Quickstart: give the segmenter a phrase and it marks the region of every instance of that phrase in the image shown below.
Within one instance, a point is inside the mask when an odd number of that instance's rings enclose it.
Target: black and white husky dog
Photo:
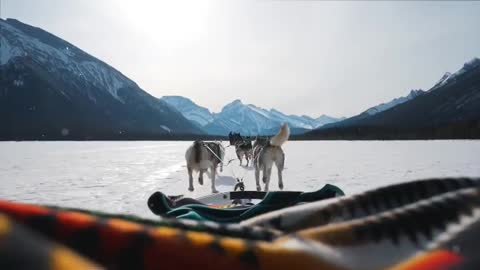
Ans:
[[[215,185],[216,169],[220,164],[220,172],[223,168],[223,162],[225,150],[220,142],[213,142],[195,141],[187,150],[185,156],[187,167],[189,179],[189,186],[188,191],[194,191],[193,182],[193,171],[198,171],[199,173],[198,182],[199,180],[200,185],[203,185],[203,174],[210,169],[211,187],[213,193],[217,193]]]
[[[253,151],[252,142],[248,140],[243,139],[242,141],[239,141],[235,143],[235,150],[237,157],[238,158],[240,162],[240,167],[242,164],[242,160],[244,156],[246,161],[246,166],[250,165],[249,164],[249,160],[252,159],[253,155]]]
[[[253,150],[252,143],[251,139],[242,137],[239,133],[234,133],[230,132],[229,134],[229,138],[230,144],[231,145],[235,146],[235,150],[237,157],[238,158],[240,162],[240,167],[242,164],[243,157],[245,157],[246,161],[246,166],[250,165],[249,164],[249,161],[252,159],[253,155]]]
[[[264,190],[268,192],[272,168],[274,163],[276,165],[278,173],[278,184],[280,189],[283,190],[283,185],[282,172],[284,168],[285,155],[281,147],[288,139],[290,134],[290,130],[287,124],[284,124],[281,128],[278,134],[277,134],[269,140],[264,138],[257,138],[254,144],[254,149],[253,153],[254,157],[253,164],[254,162],[256,184],[257,190],[260,191],[261,189],[259,180],[260,176],[260,171],[263,171],[263,175],[262,180],[265,185]]]

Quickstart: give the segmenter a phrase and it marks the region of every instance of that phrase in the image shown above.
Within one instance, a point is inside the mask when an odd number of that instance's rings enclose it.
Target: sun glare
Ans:
[[[124,0],[112,2],[119,6],[123,16],[127,19],[129,25],[139,32],[143,33],[156,41],[168,42],[169,41],[186,41],[195,39],[204,34],[207,27],[210,6],[208,1],[185,0],[165,1],[144,0],[142,1],[131,1]]]

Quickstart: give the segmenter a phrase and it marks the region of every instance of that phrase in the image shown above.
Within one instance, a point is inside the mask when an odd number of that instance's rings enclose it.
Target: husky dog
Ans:
[[[223,161],[225,154],[225,147],[223,146],[221,141],[215,141],[215,143],[219,146],[220,150],[221,156],[219,156],[221,159],[222,160],[219,165],[220,165],[219,168],[220,172],[223,172],[223,165],[224,165]]]
[[[234,133],[230,132],[229,135],[229,141],[231,146],[234,146],[238,141],[242,141],[243,139],[241,135],[239,134],[241,133]]]
[[[229,138],[230,144],[231,145],[235,146],[235,151],[237,156],[240,161],[240,167],[242,164],[243,157],[245,157],[247,164],[246,166],[248,166],[249,160],[252,159],[253,153],[253,149],[251,140],[247,138],[242,137],[239,133],[234,133],[230,132],[229,134]]]
[[[253,152],[252,142],[248,140],[243,140],[235,143],[235,148],[236,154],[238,158],[240,161],[240,167],[242,164],[242,160],[244,156],[246,160],[246,166],[248,166],[250,158],[252,160]]]
[[[195,141],[187,150],[185,156],[186,160],[189,179],[189,186],[188,191],[194,191],[193,182],[193,177],[192,175],[193,171],[199,171],[199,176],[198,180],[201,186],[203,183],[203,173],[207,172],[210,168],[211,188],[213,194],[218,192],[215,187],[215,183],[216,169],[220,163],[220,169],[222,172],[223,165],[223,161],[225,150],[221,143],[217,142],[211,142]]]
[[[264,191],[268,191],[272,168],[274,163],[276,165],[278,173],[278,184],[280,189],[283,190],[282,172],[284,168],[285,155],[281,147],[289,138],[290,132],[288,125],[284,124],[281,128],[278,134],[273,137],[269,140],[265,140],[264,138],[259,138],[255,141],[254,154],[254,159],[255,175],[257,190],[260,191],[261,189],[259,180],[260,176],[260,171],[263,170],[263,175],[262,179],[265,185]]]
[[[262,146],[262,147],[267,145],[270,140],[270,138],[265,136],[257,136],[254,143],[253,147],[254,150],[254,152],[257,147],[258,146]],[[260,149],[259,147],[258,149]]]

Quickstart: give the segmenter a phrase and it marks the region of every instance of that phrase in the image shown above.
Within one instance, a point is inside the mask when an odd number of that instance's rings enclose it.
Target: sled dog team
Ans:
[[[250,160],[253,164],[255,172],[256,187],[259,192],[261,190],[260,181],[260,174],[262,171],[262,180],[264,184],[264,190],[268,192],[273,165],[277,166],[278,176],[278,184],[280,189],[283,189],[283,185],[282,172],[284,168],[285,155],[281,147],[289,138],[290,132],[288,125],[284,124],[276,135],[269,139],[266,137],[257,137],[252,146],[252,141],[243,139],[238,133],[231,133],[229,137],[231,145],[235,146],[235,151],[241,165],[244,157],[246,161],[246,166],[248,166]],[[213,142],[195,141],[187,150],[185,155],[189,180],[189,191],[194,191],[193,180],[193,172],[198,172],[198,180],[200,185],[203,185],[203,173],[209,173],[211,180],[211,188],[213,193],[217,193],[215,182],[216,172],[217,168],[223,169],[223,161],[225,153],[225,149],[220,142]]]

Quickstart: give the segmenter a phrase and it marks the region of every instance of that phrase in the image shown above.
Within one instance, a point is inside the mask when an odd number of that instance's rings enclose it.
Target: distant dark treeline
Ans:
[[[472,121],[468,122],[460,123],[442,126],[425,128],[392,128],[363,126],[359,127],[341,127],[315,130],[301,135],[291,135],[290,140],[294,141],[297,140],[417,140],[440,139],[480,139],[480,121]],[[228,140],[228,136],[224,136],[189,134],[164,134],[160,135],[154,134],[113,134],[110,132],[97,133],[93,135],[85,134],[78,135],[74,134],[63,135],[58,132],[53,133],[46,132],[41,135],[35,134],[17,136],[0,132],[0,141],[29,141],[34,140],[57,141],[67,141],[110,140],[114,141],[131,140],[174,141],[215,140]],[[248,137],[248,139],[254,139],[254,137]]]
[[[440,139],[480,139],[480,121],[472,121],[468,122],[453,124],[442,126],[423,128],[396,128],[374,127],[365,126],[355,127],[345,127],[322,129],[317,130],[301,135],[293,136],[290,140],[417,140]]]
[[[45,135],[37,136],[39,135],[23,136],[0,136],[0,141],[137,141],[182,141],[205,140],[228,140],[228,138],[223,136],[200,135],[192,134],[161,135],[130,134],[96,134],[98,135],[81,136],[69,135],[65,136],[59,135]]]

